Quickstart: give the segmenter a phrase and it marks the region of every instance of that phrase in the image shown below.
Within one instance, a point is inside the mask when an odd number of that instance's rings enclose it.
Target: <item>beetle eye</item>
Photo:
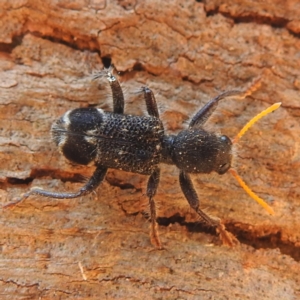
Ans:
[[[231,145],[232,143],[230,139],[230,137],[229,139],[226,135],[222,135],[221,137],[220,135],[220,141],[223,143],[227,143],[225,144]]]
[[[218,174],[222,175],[223,174],[227,172],[230,167],[231,167],[229,163],[224,163],[226,164],[221,165],[218,171]]]

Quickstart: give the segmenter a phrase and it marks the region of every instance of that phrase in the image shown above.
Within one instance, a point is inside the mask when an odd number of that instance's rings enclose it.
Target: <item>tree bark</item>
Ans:
[[[162,166],[162,176],[156,199],[159,206],[159,229],[164,250],[156,250],[150,243],[147,217],[146,176],[111,170],[95,194],[69,200],[57,200],[33,196],[11,210],[1,211],[0,294],[2,299],[288,299],[299,298],[300,246],[299,222],[300,218],[300,151],[299,147],[300,125],[300,6],[299,1],[220,1],[140,1],[123,0],[115,1],[43,1],[1,1],[0,8],[0,195],[2,205],[14,200],[33,186],[56,191],[76,191],[83,185],[82,178],[90,176],[95,168],[73,165],[62,156],[51,140],[49,131],[52,123],[68,110],[80,107],[96,106],[109,111],[112,107],[111,93],[106,81],[92,81],[92,75],[112,63],[126,93],[125,113],[144,115],[146,110],[142,97],[135,92],[145,84],[154,91],[167,133],[175,134],[183,129],[194,113],[210,99],[222,91],[238,88],[244,90],[259,78],[262,86],[245,100],[228,99],[221,102],[206,128],[233,138],[247,121],[263,109],[276,102],[282,102],[281,108],[252,127],[235,148],[234,167],[253,190],[273,207],[276,215],[270,216],[244,192],[230,175],[198,175],[193,177],[202,207],[207,208],[212,215],[220,217],[229,229],[240,241],[240,245],[232,249],[221,245],[215,233],[201,224],[185,200],[179,186],[176,167]]]

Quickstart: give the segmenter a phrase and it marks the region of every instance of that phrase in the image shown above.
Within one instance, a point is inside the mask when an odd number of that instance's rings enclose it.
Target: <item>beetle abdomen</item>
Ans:
[[[101,124],[103,121],[103,112],[101,109],[89,108],[78,108],[67,112],[52,125],[51,131],[53,139],[65,157],[71,161],[79,164],[86,165],[93,161],[96,156],[96,150],[97,146],[89,141],[88,136],[88,132],[96,128],[97,124]]]
[[[86,164],[93,162],[97,165],[101,165],[106,167],[144,174],[150,174],[153,169],[160,161],[161,149],[161,143],[164,134],[162,124],[160,120],[154,117],[124,115],[107,112],[94,108],[80,108],[68,112],[57,121],[52,127],[52,132],[53,138],[66,158],[78,164]]]

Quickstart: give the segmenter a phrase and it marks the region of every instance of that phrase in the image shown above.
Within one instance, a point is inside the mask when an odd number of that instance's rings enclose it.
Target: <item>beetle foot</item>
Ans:
[[[239,245],[240,244],[237,238],[231,233],[227,231],[224,224],[220,223],[217,227],[216,229],[219,234],[219,236],[223,244],[227,246],[234,247]]]
[[[158,228],[157,228],[158,226],[156,222],[152,222],[150,228],[150,240],[153,246],[162,251],[163,247],[160,240],[159,235]]]

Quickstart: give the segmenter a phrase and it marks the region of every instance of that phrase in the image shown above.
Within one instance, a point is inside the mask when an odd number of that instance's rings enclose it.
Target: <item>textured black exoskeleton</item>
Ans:
[[[231,166],[232,156],[232,141],[226,136],[208,132],[203,129],[204,124],[215,110],[219,101],[227,97],[238,95],[241,91],[234,91],[224,92],[208,102],[205,106],[200,109],[191,120],[188,128],[175,135],[166,135],[164,129],[153,93],[149,88],[143,86],[142,91],[149,116],[136,116],[124,114],[124,99],[122,90],[119,83],[109,69],[94,77],[106,76],[112,90],[113,102],[113,112],[107,112],[97,108],[80,108],[68,111],[57,121],[53,124],[51,130],[53,138],[63,155],[72,162],[84,165],[92,163],[97,167],[92,176],[79,191],[72,193],[51,192],[36,188],[32,189],[21,198],[18,203],[33,194],[55,198],[74,198],[85,195],[96,189],[103,180],[108,168],[112,168],[141,174],[150,175],[146,193],[149,199],[151,223],[151,241],[156,247],[161,248],[161,244],[158,234],[156,219],[156,207],[154,199],[159,182],[160,174],[159,164],[163,163],[176,165],[180,169],[179,179],[182,190],[190,205],[207,224],[216,228],[224,242],[231,243],[235,240],[225,229],[219,219],[210,217],[200,208],[199,199],[193,185],[190,174],[207,173],[215,172],[222,175],[227,172]]]

